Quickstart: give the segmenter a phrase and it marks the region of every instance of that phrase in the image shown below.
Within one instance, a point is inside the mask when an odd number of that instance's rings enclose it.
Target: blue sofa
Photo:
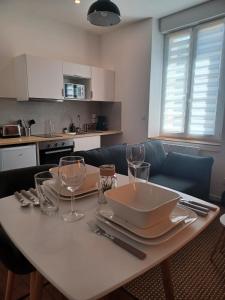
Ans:
[[[165,153],[162,143],[159,141],[147,141],[144,143],[145,147],[145,161],[150,163],[151,165],[149,180],[150,182],[171,188],[205,200],[209,199],[210,182],[213,159],[212,157],[206,157],[187,155],[174,152]],[[79,155],[84,157],[86,163],[97,167],[103,164],[115,164],[117,173],[127,175],[127,170],[128,168],[126,158],[126,144],[117,145],[103,148],[99,148],[86,151],[80,151],[74,152],[74,155]]]

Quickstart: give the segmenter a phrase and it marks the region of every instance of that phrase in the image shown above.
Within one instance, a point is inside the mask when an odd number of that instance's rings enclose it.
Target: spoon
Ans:
[[[20,207],[25,208],[25,207],[29,207],[30,206],[30,202],[24,200],[24,199],[19,192],[15,192],[14,195],[16,198],[20,203]]]
[[[40,206],[39,200],[34,196],[32,195],[34,194],[30,194],[32,193],[24,190],[21,190],[20,193],[26,198],[32,202],[33,206],[38,207]]]

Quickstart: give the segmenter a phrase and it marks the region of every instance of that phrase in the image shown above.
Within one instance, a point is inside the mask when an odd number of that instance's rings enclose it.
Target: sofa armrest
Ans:
[[[164,162],[160,171],[162,174],[186,179],[193,180],[201,184],[210,186],[211,173],[213,162],[213,158],[211,157],[194,156],[190,155],[182,154],[174,152],[169,152]]]

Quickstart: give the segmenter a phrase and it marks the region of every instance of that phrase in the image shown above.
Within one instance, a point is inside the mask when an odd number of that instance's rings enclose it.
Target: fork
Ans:
[[[91,231],[97,234],[97,235],[101,235],[109,239],[114,243],[124,249],[138,258],[142,260],[146,258],[146,253],[140,250],[126,242],[106,232],[101,226],[97,225],[95,221],[92,220],[87,223]]]
[[[14,195],[16,199],[20,202],[20,207],[25,208],[25,207],[29,207],[31,203],[25,200],[22,195],[18,192],[15,192]]]

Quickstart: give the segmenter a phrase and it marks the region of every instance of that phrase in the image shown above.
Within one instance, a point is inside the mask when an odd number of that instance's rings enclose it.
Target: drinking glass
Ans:
[[[134,170],[134,180],[136,177],[136,168],[141,165],[144,161],[145,157],[145,148],[143,143],[139,143],[141,144],[128,144],[126,148],[126,158],[128,163],[128,167],[129,169],[129,165],[133,166]]]
[[[57,179],[48,171],[38,172],[34,177],[35,179],[35,184],[37,191],[40,204],[41,211],[45,214],[49,215],[53,215],[57,212],[58,208],[58,204],[59,196],[57,190],[56,191],[57,185]]]
[[[148,182],[150,170],[150,164],[146,162],[144,162],[139,166],[137,167],[136,165],[135,168],[132,164],[128,165],[128,172],[129,182],[131,183],[135,181],[136,182],[144,182],[144,183]]]
[[[65,213],[62,215],[63,219],[67,222],[73,222],[78,220],[84,217],[84,213],[74,209],[73,205],[73,201],[75,197],[75,193],[79,188],[82,184],[85,178],[86,174],[86,169],[85,165],[84,158],[79,156],[66,156],[68,157],[63,157],[60,159],[59,166],[59,176],[61,184],[61,187],[64,188],[71,193],[71,207],[69,212]]]

